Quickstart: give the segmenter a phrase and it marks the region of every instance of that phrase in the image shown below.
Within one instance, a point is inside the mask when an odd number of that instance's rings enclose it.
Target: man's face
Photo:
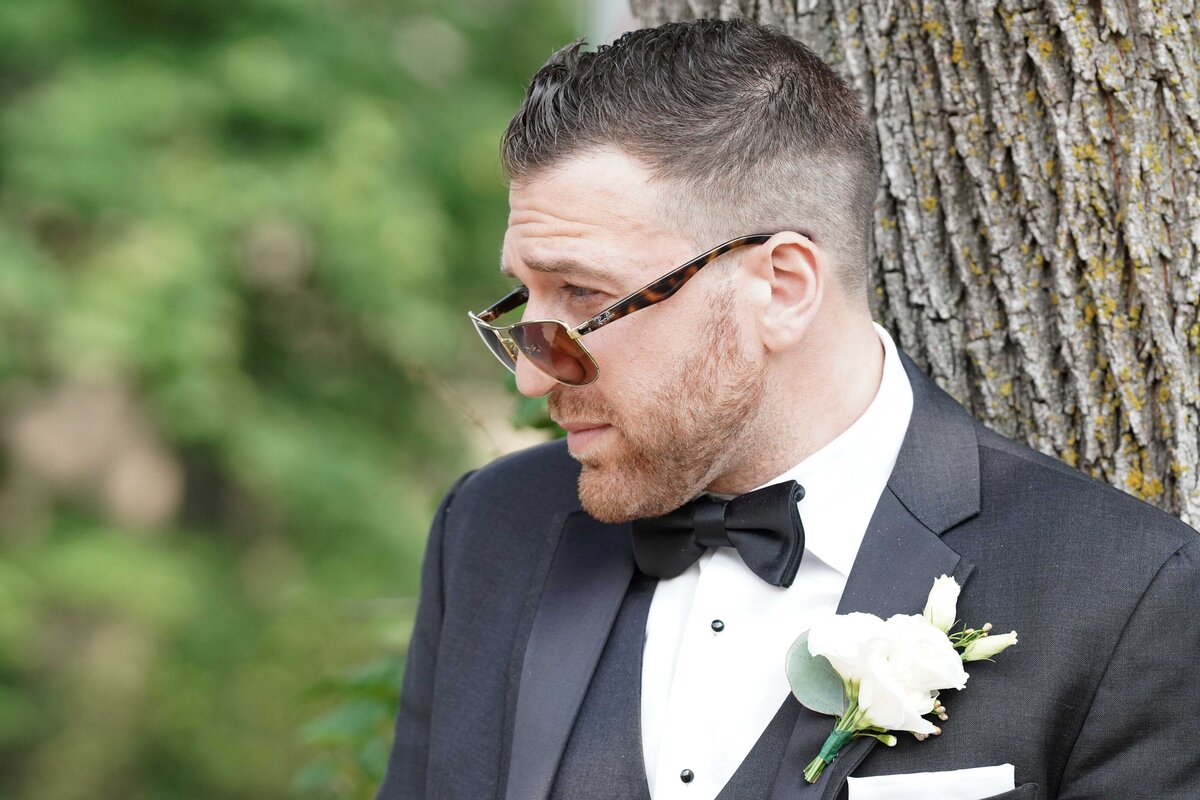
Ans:
[[[604,327],[581,340],[599,363],[599,380],[583,388],[558,385],[521,358],[517,364],[517,386],[529,397],[547,394],[551,416],[568,431],[568,448],[583,467],[578,488],[583,507],[598,520],[615,522],[664,514],[694,497],[727,472],[750,443],[745,435],[757,415],[764,389],[763,355],[737,314],[736,280],[721,273],[737,269],[736,256],[728,255],[709,266],[671,298]],[[503,256],[504,268],[530,289],[524,320],[556,318],[574,326],[719,241],[697,243],[682,231],[667,229],[660,209],[661,185],[650,185],[645,169],[616,151],[600,151],[568,161],[512,189]]]

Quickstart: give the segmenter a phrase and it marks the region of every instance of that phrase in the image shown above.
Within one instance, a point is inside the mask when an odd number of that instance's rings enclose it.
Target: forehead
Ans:
[[[570,262],[609,266],[616,277],[647,263],[659,266],[678,253],[683,237],[663,222],[663,185],[652,181],[650,173],[629,157],[615,150],[597,150],[569,159],[512,187],[509,196],[510,211],[505,239],[502,265],[506,271],[517,273],[530,266]]]

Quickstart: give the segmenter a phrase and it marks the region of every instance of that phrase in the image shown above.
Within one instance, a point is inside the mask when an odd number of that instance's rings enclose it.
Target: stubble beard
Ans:
[[[763,371],[737,349],[738,341],[732,320],[724,314],[709,329],[708,339],[696,348],[694,357],[681,365],[658,385],[645,407],[621,413],[603,397],[568,391],[550,395],[550,410],[556,419],[602,419],[613,426],[616,436],[594,455],[585,452],[577,457],[583,467],[577,484],[581,505],[591,516],[603,522],[616,523],[663,515],[698,495],[724,470],[734,452],[745,447],[744,435],[762,401],[765,383]]]

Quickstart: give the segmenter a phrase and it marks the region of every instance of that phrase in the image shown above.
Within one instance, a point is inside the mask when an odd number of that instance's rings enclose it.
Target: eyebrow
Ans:
[[[570,259],[556,259],[545,261],[533,259],[524,261],[524,266],[533,271],[545,274],[560,274],[580,276],[596,281],[609,281],[620,276],[611,270],[599,268],[581,263]],[[501,260],[500,269],[504,275],[515,278],[515,276]]]

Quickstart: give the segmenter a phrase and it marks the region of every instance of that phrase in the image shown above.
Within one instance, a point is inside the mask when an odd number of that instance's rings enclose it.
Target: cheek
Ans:
[[[656,384],[677,360],[683,341],[696,334],[671,323],[672,316],[659,312],[666,310],[655,307],[637,312],[626,319],[618,320],[588,336],[587,346],[601,366],[601,382],[606,379],[606,371],[623,385],[633,380],[640,384]]]
[[[579,401],[590,409],[603,410],[606,417],[628,434],[636,435],[650,420],[657,397],[662,394],[665,371],[658,350],[636,335],[625,335],[631,332],[605,328],[589,335],[584,340],[599,366],[599,378],[595,383],[580,390]]]
[[[633,429],[641,427],[650,413],[656,398],[662,395],[669,375],[673,373],[659,348],[640,340],[628,341],[613,337],[601,352],[593,351],[599,367],[599,377],[596,386],[623,423],[622,427]]]

